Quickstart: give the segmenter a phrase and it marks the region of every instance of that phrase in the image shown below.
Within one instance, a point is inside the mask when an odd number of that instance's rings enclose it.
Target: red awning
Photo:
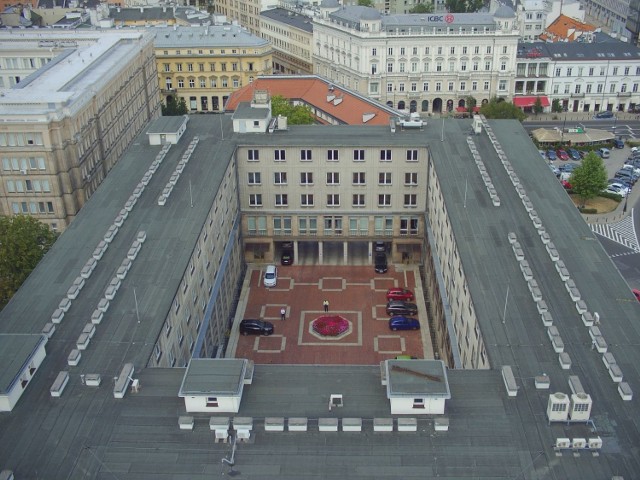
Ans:
[[[545,96],[517,96],[513,98],[513,104],[518,107],[522,108],[527,107],[533,107],[535,104],[537,98],[540,98],[541,104],[544,108],[550,106],[549,98]]]
[[[467,112],[467,108],[463,106],[458,106],[457,108],[456,106],[456,111],[459,112]]]
[[[480,111],[480,107],[478,106],[474,106],[472,110],[474,111],[472,112],[476,112],[476,113]]]

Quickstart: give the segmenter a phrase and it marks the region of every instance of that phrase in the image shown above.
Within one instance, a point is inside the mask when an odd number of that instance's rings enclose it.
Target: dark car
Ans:
[[[389,328],[394,331],[399,330],[420,330],[420,324],[418,320],[414,318],[402,316],[395,316],[389,319]]]
[[[579,165],[575,164],[569,163],[570,164],[565,164],[560,166],[559,169],[562,172],[568,172],[570,173],[574,171],[578,166]]]
[[[579,154],[581,159],[585,158],[588,153],[590,153],[590,152],[585,150],[581,150],[580,152],[579,150]]]
[[[567,152],[572,160],[580,160],[581,158],[580,153],[578,150],[571,148],[567,150]]]
[[[547,152],[547,156],[550,161],[554,161],[557,160],[556,152],[552,149],[549,149]]]
[[[387,258],[385,253],[378,252],[375,256],[375,272],[378,273],[386,273],[388,269]]]
[[[598,112],[595,116],[595,118],[600,119],[606,119],[613,118],[614,116],[613,112],[609,111],[600,111],[602,112]]]
[[[613,142],[614,147],[618,149],[623,149],[624,147],[624,141],[620,139],[614,139]]]
[[[272,323],[265,321],[254,319],[245,319],[240,322],[240,333],[243,335],[263,335],[268,336],[274,333],[274,327]]]
[[[391,316],[402,315],[416,315],[418,310],[417,305],[412,303],[401,301],[388,301],[386,308],[386,313]]]
[[[615,173],[614,178],[619,179],[627,180],[633,184],[635,184],[639,177],[628,170],[622,169],[620,170],[619,170]]]
[[[388,301],[394,300],[409,301],[413,300],[414,296],[413,292],[407,289],[403,288],[392,288],[387,291],[386,297]]]
[[[562,149],[558,149],[556,152],[557,157],[561,160],[566,161],[570,158],[566,151]]]
[[[377,252],[386,252],[387,248],[386,247],[386,243],[382,241],[375,241],[374,244],[374,251]]]
[[[282,244],[281,263],[283,265],[292,265],[294,257],[293,250],[293,246],[292,242],[286,242]]]

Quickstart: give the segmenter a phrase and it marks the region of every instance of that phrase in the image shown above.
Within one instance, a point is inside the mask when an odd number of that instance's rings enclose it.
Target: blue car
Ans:
[[[557,160],[557,156],[555,151],[553,149],[549,149],[547,152],[547,156],[550,161],[554,161]]]
[[[614,113],[611,111],[606,110],[597,113],[594,118],[599,119],[607,119],[612,118],[614,117]]]
[[[416,330],[420,329],[420,324],[417,319],[403,316],[395,316],[389,319],[389,328],[394,331],[399,330]]]
[[[580,160],[581,158],[580,154],[576,149],[570,148],[567,151],[567,152],[572,160]]]

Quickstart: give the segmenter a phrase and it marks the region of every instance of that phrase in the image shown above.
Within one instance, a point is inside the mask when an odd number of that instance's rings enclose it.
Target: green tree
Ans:
[[[434,7],[432,3],[419,3],[409,10],[409,13],[414,14],[427,13],[431,13],[434,11]]]
[[[477,100],[476,98],[472,96],[467,96],[466,99],[465,105],[467,109],[468,112],[473,113],[473,108],[477,106]]]
[[[0,216],[0,306],[4,307],[55,241],[57,236],[47,225],[30,216],[19,215],[11,217]]]
[[[471,13],[476,12],[484,6],[484,0],[446,0],[445,5],[448,12],[453,13]]]
[[[358,0],[357,5],[362,6],[374,8],[374,5],[372,0]]]
[[[551,105],[552,112],[557,113],[559,113],[563,111],[563,108],[559,99],[554,99],[552,102],[552,107]]]
[[[584,207],[586,201],[599,195],[607,186],[607,172],[603,160],[595,152],[590,152],[583,160],[580,166],[574,170],[569,180],[572,187],[573,192],[579,196],[582,202],[581,206]]]
[[[540,97],[537,97],[535,102],[533,106],[533,112],[537,115],[542,113],[544,109],[542,105],[542,103]]]
[[[480,112],[487,118],[498,119],[515,119],[522,121],[527,116],[521,110],[512,103],[504,101],[504,99],[494,97],[487,103],[481,106]]]
[[[316,121],[309,106],[300,105],[292,105],[289,100],[284,97],[276,94],[275,96],[271,97],[272,115],[274,118],[280,115],[288,118],[288,123],[292,125],[299,125],[312,124]]]
[[[163,116],[177,116],[184,115],[188,113],[188,109],[184,98],[180,98],[179,102],[176,102],[175,97],[171,96],[167,98],[166,105],[162,105],[161,109]]]

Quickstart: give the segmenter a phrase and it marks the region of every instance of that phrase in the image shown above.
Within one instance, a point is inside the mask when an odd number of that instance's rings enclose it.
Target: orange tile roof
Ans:
[[[575,41],[585,33],[589,33],[594,32],[596,28],[592,25],[581,22],[565,15],[561,15],[547,27],[546,31],[541,34],[539,38],[544,41]]]
[[[225,111],[234,111],[240,103],[252,101],[254,90],[264,90],[269,92],[270,96],[279,95],[289,99],[300,100],[310,106],[314,110],[323,112],[328,116],[335,118],[339,123],[351,125],[388,125],[391,118],[400,116],[393,113],[390,108],[332,84],[327,80],[317,76],[274,76],[270,77],[258,77],[253,83],[238,90],[230,96],[225,107]],[[372,115],[374,116],[365,122],[363,116],[368,118]]]

